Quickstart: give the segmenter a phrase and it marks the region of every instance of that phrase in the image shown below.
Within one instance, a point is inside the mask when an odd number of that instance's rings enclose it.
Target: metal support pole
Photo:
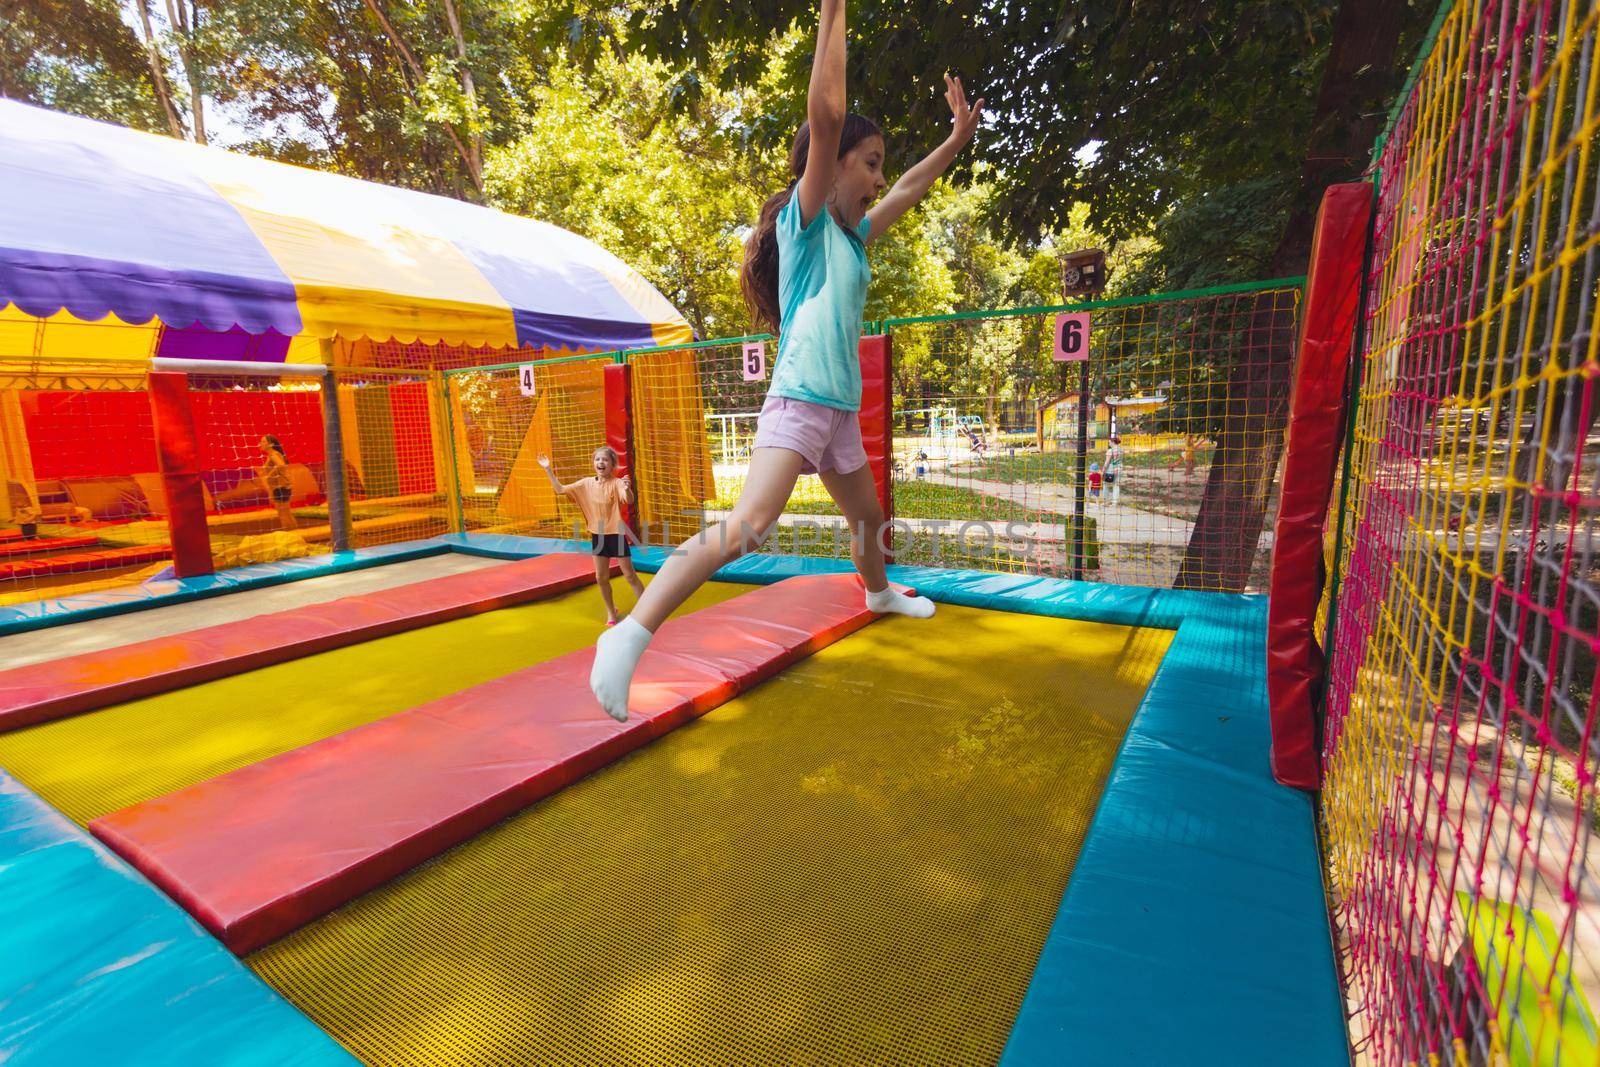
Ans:
[[[1089,421],[1089,396],[1090,378],[1088,361],[1084,360],[1080,365],[1078,408],[1078,433],[1074,495],[1072,579],[1084,580],[1086,566],[1085,541],[1085,516]]]
[[[465,533],[463,489],[456,445],[456,428],[449,376],[440,370],[430,373],[430,389],[433,393],[433,403],[443,416],[435,420],[441,428],[445,439],[440,461],[445,475],[444,483],[438,487],[446,496],[447,523],[451,533]]]
[[[342,422],[338,400],[336,377],[330,372],[322,376],[321,389],[326,471],[325,476],[332,546],[335,551],[348,551],[351,547],[351,527],[342,432]]]
[[[174,371],[188,374],[235,375],[266,377],[291,377],[324,378],[330,374],[330,366],[315,364],[300,364],[158,357],[151,360],[152,369],[158,371]]]

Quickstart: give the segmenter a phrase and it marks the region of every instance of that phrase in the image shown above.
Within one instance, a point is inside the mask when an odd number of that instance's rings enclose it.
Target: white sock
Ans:
[[[629,615],[600,635],[596,643],[596,651],[590,679],[591,689],[606,713],[619,722],[626,721],[628,716],[628,699],[632,676],[643,653],[654,634]]]
[[[883,589],[875,592],[868,591],[865,598],[867,609],[880,614],[889,613],[897,613],[917,618],[929,618],[935,613],[935,603],[926,597],[918,596],[914,597],[905,595],[887,586]]]

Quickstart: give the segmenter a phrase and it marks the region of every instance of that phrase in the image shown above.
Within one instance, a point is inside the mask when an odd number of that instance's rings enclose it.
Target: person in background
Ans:
[[[1099,463],[1095,462],[1090,464],[1088,475],[1088,484],[1089,494],[1092,501],[1098,501],[1101,496],[1103,477]]]
[[[289,475],[287,458],[282,444],[275,435],[269,434],[263,436],[259,444],[263,458],[263,465],[260,469],[260,477],[276,510],[280,529],[293,530],[297,528],[297,523],[290,505],[292,494],[292,483]]]
[[[1118,436],[1112,436],[1107,450],[1103,478],[1110,504],[1117,504],[1120,498],[1121,480],[1123,469],[1123,453]]]
[[[1186,475],[1191,477],[1195,474],[1197,455],[1197,436],[1191,433],[1185,435],[1185,442],[1179,458],[1168,464],[1168,469],[1174,469],[1180,462],[1184,466]]]
[[[645,590],[632,565],[628,538],[623,526],[622,509],[631,499],[631,482],[627,476],[617,477],[618,455],[610,446],[602,446],[593,453],[594,475],[565,485],[554,474],[548,457],[540,454],[538,461],[558,494],[572,499],[581,512],[590,533],[596,580],[606,612],[606,626],[613,626],[619,622],[611,587],[611,560],[616,559],[637,600]]]

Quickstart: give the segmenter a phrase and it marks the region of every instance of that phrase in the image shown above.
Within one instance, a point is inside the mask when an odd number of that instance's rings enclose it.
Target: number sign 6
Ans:
[[[1090,312],[1077,312],[1075,313],[1059,313],[1056,319],[1054,361],[1086,361],[1089,353],[1090,319]]]

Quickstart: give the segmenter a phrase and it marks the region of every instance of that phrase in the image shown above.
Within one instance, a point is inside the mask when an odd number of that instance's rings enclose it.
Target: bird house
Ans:
[[[1062,289],[1064,301],[1076,296],[1096,294],[1104,290],[1108,277],[1105,252],[1100,249],[1089,249],[1066,254],[1062,260]]]

